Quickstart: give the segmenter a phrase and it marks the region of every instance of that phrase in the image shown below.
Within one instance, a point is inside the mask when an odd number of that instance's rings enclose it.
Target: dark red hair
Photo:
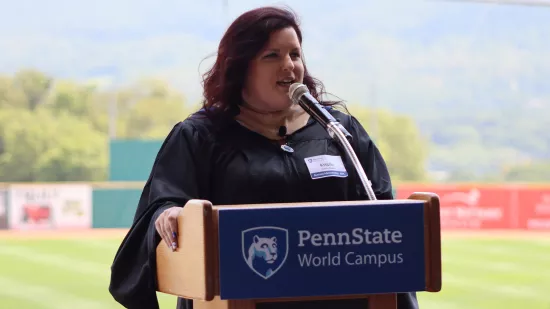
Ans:
[[[203,75],[203,81],[204,93],[203,106],[206,111],[235,111],[237,106],[242,103],[241,91],[244,85],[250,61],[258,54],[268,41],[273,32],[286,28],[291,27],[296,31],[300,44],[302,43],[302,35],[297,17],[291,10],[273,7],[263,7],[246,12],[237,18],[229,27],[222,38],[218,47],[217,58],[212,68]],[[310,75],[304,63],[304,75],[303,84],[307,86],[312,95],[321,103],[320,96],[323,92],[324,87],[322,83]]]

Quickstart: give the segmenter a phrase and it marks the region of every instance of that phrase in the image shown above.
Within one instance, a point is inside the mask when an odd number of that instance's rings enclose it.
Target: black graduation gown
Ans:
[[[287,144],[294,149],[293,153],[283,151],[279,145],[231,120],[222,121],[214,125],[202,110],[175,125],[161,146],[139,201],[132,226],[120,246],[114,259],[109,290],[116,301],[130,309],[159,309],[156,294],[155,248],[161,239],[155,229],[154,222],[161,212],[172,206],[184,206],[189,199],[203,199],[211,201],[214,205],[329,201],[348,200],[368,200],[367,196],[351,162],[340,147],[317,122],[311,119],[305,127],[288,136]],[[354,117],[329,107],[329,112],[344,125],[354,138],[352,144],[378,199],[392,199],[392,187],[389,174],[382,156],[364,129]],[[340,155],[349,174],[346,178],[332,177],[312,180],[303,158],[324,154]],[[418,307],[415,293],[398,294],[398,309],[414,309]],[[338,301],[322,308],[367,308],[363,300],[352,302]],[[192,309],[192,301],[178,299],[177,309]],[[289,304],[264,304],[261,308],[295,308]],[[296,308],[321,308],[320,304],[299,302]]]

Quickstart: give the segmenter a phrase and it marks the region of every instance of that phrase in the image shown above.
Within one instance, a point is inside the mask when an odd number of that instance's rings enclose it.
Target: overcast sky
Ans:
[[[529,105],[550,104],[550,7],[528,7],[417,0],[341,1],[292,1],[228,0],[227,13],[222,10],[223,0],[190,1],[186,0],[0,0],[0,73],[10,73],[22,67],[35,67],[60,77],[83,78],[116,74],[116,83],[152,74],[168,78],[184,92],[189,99],[197,101],[200,94],[200,75],[212,61],[200,62],[215,51],[218,41],[229,22],[245,10],[268,4],[289,5],[300,15],[303,24],[305,57],[311,72],[325,82],[328,91],[350,101],[369,103],[371,85],[375,90],[376,101],[389,105],[405,101],[418,102],[454,102],[464,100],[498,100],[498,95],[516,96]]]

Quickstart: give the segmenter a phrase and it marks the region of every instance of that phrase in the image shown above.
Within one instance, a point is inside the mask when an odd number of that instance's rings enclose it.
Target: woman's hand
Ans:
[[[175,251],[177,247],[177,233],[178,229],[177,218],[179,214],[184,208],[176,206],[165,210],[161,214],[157,219],[155,223],[156,230],[172,251]]]

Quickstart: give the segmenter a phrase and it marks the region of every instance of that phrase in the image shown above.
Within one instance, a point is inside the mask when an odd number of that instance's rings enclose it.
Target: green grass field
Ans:
[[[443,290],[439,293],[419,293],[421,309],[451,309],[455,308],[482,309],[515,309],[519,308],[532,309],[550,309],[550,235],[532,237],[506,237],[502,235],[493,236],[485,234],[477,236],[443,236]],[[113,300],[108,292],[109,270],[110,264],[121,239],[120,235],[109,237],[104,236],[68,237],[51,238],[13,237],[3,234],[0,238],[0,309],[108,309],[123,308]],[[160,308],[175,308],[175,297],[159,293]]]

